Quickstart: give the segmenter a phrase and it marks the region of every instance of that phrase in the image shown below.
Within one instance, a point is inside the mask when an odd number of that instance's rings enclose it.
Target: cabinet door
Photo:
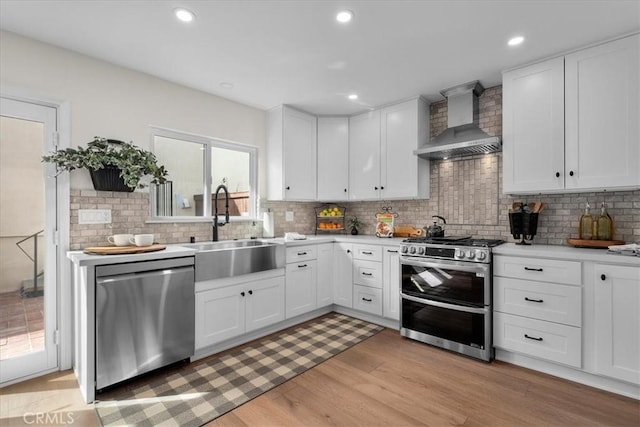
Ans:
[[[635,384],[640,384],[640,267],[617,266],[597,264],[594,267],[595,307],[595,334],[596,368],[598,373]]]
[[[639,108],[640,98],[640,34],[587,49],[566,56],[566,158],[567,174],[566,189],[585,189],[631,187],[638,187],[640,183],[640,134]]]
[[[317,307],[324,307],[333,304],[333,250],[334,246],[333,242],[328,244],[322,244],[317,246]]]
[[[400,277],[399,248],[396,246],[385,246],[383,254],[383,316],[395,320],[399,320],[400,299]]]
[[[381,180],[380,175],[380,111],[377,110],[349,118],[349,199],[356,200],[378,199],[380,195]]]
[[[333,281],[334,285],[334,302],[335,304],[351,308],[353,307],[353,274],[352,259],[353,252],[351,244],[341,243],[336,243],[334,247]]]
[[[245,296],[246,308],[246,333],[278,322],[284,320],[285,290],[285,276],[279,276],[274,278],[246,283],[243,288],[246,290]]]
[[[316,300],[317,296],[316,291],[316,260],[310,260],[286,265],[286,296],[285,301],[286,311],[286,319],[311,311],[316,308]]]
[[[317,126],[316,117],[309,114],[285,107],[284,112],[284,130],[283,134],[284,144],[284,195],[286,200],[316,200],[316,150]]]
[[[556,58],[512,71],[503,74],[503,192],[508,193],[555,190],[564,189],[564,58]]]
[[[196,302],[195,313],[196,318],[195,327],[195,349],[200,349],[208,346],[245,333],[245,298],[242,294],[244,290],[243,285],[239,285],[197,293],[195,298]]]
[[[415,99],[381,109],[381,198],[386,199],[401,199],[421,197],[425,198],[429,196],[429,161],[416,156],[413,152],[421,145],[428,142],[429,132],[429,112],[428,107],[422,99]]]
[[[349,170],[349,117],[318,117],[317,154],[318,167],[317,174],[317,199],[325,201],[339,201],[348,200]]]

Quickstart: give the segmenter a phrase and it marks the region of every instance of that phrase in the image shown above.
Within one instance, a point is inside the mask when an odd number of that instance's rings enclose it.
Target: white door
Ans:
[[[399,247],[395,246],[385,246],[383,254],[383,316],[395,320],[399,320],[400,314],[400,274]]]
[[[286,295],[285,299],[286,307],[286,319],[311,311],[316,308],[316,278],[317,264],[316,260],[310,260],[306,261],[288,264],[286,265]]]
[[[57,203],[55,165],[41,163],[41,156],[55,149],[55,134],[57,127],[57,109],[49,107],[5,98],[1,98],[0,111],[0,241],[2,256],[0,260],[0,370],[0,384],[29,377],[55,369],[58,365],[58,349],[55,340],[57,325],[56,301],[57,283],[57,263],[54,236],[57,229]]]
[[[324,307],[333,304],[333,264],[334,244],[332,243],[318,245],[317,256],[317,270],[316,281],[317,289],[316,293],[317,299],[317,307]]]
[[[376,110],[349,118],[349,199],[354,200],[379,200],[381,183],[380,170],[380,111]]]
[[[334,246],[334,264],[333,268],[334,280],[334,303],[341,306],[353,308],[353,250],[351,244],[341,243],[336,243]]]
[[[285,200],[315,200],[317,191],[316,183],[317,157],[317,122],[316,117],[290,108],[284,108],[284,172]]]
[[[318,176],[317,183],[317,200],[338,201],[348,200],[349,160],[348,154],[349,148],[349,121],[347,117],[319,117],[317,133],[317,172]]]
[[[247,289],[245,301],[246,309],[246,332],[248,332],[276,323],[285,319],[284,308],[285,302],[285,276],[280,276],[274,278],[259,280],[245,284],[244,288]]]

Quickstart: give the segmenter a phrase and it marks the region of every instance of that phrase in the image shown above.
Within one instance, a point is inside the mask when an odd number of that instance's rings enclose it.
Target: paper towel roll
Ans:
[[[268,211],[264,213],[263,220],[263,237],[267,238],[271,238],[274,237],[274,219],[273,212],[269,211]]]

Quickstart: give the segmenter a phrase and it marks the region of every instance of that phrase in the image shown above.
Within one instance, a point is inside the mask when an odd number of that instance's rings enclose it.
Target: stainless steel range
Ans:
[[[401,305],[400,332],[403,336],[487,361],[493,360],[492,331],[492,257],[491,248],[505,242],[501,240],[473,239],[467,236],[458,237],[426,238],[412,238],[404,240],[401,244],[400,266],[401,270]]]

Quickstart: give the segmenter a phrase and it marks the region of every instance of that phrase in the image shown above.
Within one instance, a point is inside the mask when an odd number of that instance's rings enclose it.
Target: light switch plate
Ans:
[[[109,224],[112,222],[111,213],[111,209],[78,209],[78,224]]]
[[[286,221],[293,221],[294,219],[294,215],[293,211],[286,211],[285,218]]]

